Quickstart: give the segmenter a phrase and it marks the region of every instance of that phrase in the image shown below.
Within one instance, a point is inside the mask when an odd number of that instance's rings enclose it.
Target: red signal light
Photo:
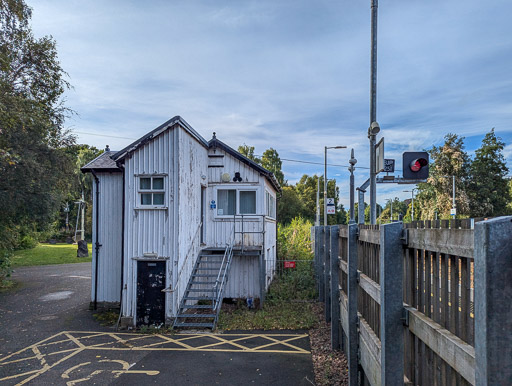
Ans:
[[[427,160],[423,158],[413,160],[410,164],[410,170],[414,172],[418,172],[422,167],[427,165],[428,163],[428,161]]]

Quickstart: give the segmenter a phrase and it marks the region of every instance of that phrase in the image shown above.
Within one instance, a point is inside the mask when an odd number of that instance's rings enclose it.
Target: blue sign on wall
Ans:
[[[215,200],[212,200],[210,203],[210,209],[216,209],[216,204]]]

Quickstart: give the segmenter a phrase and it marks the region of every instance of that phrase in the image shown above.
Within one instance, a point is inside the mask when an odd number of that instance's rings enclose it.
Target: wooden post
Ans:
[[[359,323],[357,311],[358,300],[357,293],[358,289],[357,274],[357,261],[358,257],[357,252],[357,232],[358,226],[355,224],[348,224],[348,274],[347,276],[348,292],[348,347],[347,351],[348,355],[349,385],[354,386],[358,385],[358,325]]]
[[[325,226],[324,229],[325,253],[324,256],[325,260],[324,267],[324,289],[325,299],[324,306],[325,320],[328,324],[331,320],[331,287],[330,283],[331,271],[331,259],[330,236],[331,226]]]
[[[402,222],[380,225],[380,285],[381,289],[380,296],[381,301],[380,314],[381,363],[381,385],[394,385],[403,384],[404,376],[404,328],[402,320],[403,314],[403,249],[401,241],[402,229]]]
[[[475,223],[474,245],[475,297],[475,367],[476,385],[510,385],[512,381],[512,332],[511,328],[512,310],[510,303],[512,296],[512,216],[508,216]]]
[[[340,350],[340,312],[339,281],[339,263],[338,259],[339,253],[339,226],[331,226],[330,233],[330,257],[331,267],[330,271],[331,275],[330,279],[331,287],[331,341],[331,346],[333,350]]]

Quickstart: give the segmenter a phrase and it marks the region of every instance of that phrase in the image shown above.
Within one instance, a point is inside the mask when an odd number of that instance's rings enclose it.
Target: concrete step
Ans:
[[[214,328],[214,324],[212,323],[176,323],[175,322],[174,327],[191,327],[208,328],[212,329]]]

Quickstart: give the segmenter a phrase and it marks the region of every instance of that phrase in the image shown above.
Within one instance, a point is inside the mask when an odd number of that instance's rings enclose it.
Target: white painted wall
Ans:
[[[93,225],[92,240],[93,244],[92,263],[92,274],[91,301],[94,301],[95,285],[95,275],[96,261],[95,244],[97,240],[102,245],[99,250],[98,265],[98,285],[97,302],[119,302],[120,298],[122,245],[122,202],[119,197],[122,197],[122,173],[97,173],[100,188],[98,233],[96,233],[96,208],[98,204],[96,197],[97,184],[93,177]]]
[[[129,157],[125,161],[125,241],[124,245],[125,253],[125,277],[126,289],[123,295],[123,315],[136,318],[137,259],[143,259],[145,254],[155,254],[158,258],[167,260],[166,281],[168,287],[171,283],[173,267],[169,262],[175,253],[175,243],[177,228],[174,223],[175,215],[176,176],[174,162],[174,156],[176,152],[175,130],[167,130],[151,141],[139,148]],[[165,196],[165,208],[141,208],[138,187],[140,175],[160,174],[164,176]]]

